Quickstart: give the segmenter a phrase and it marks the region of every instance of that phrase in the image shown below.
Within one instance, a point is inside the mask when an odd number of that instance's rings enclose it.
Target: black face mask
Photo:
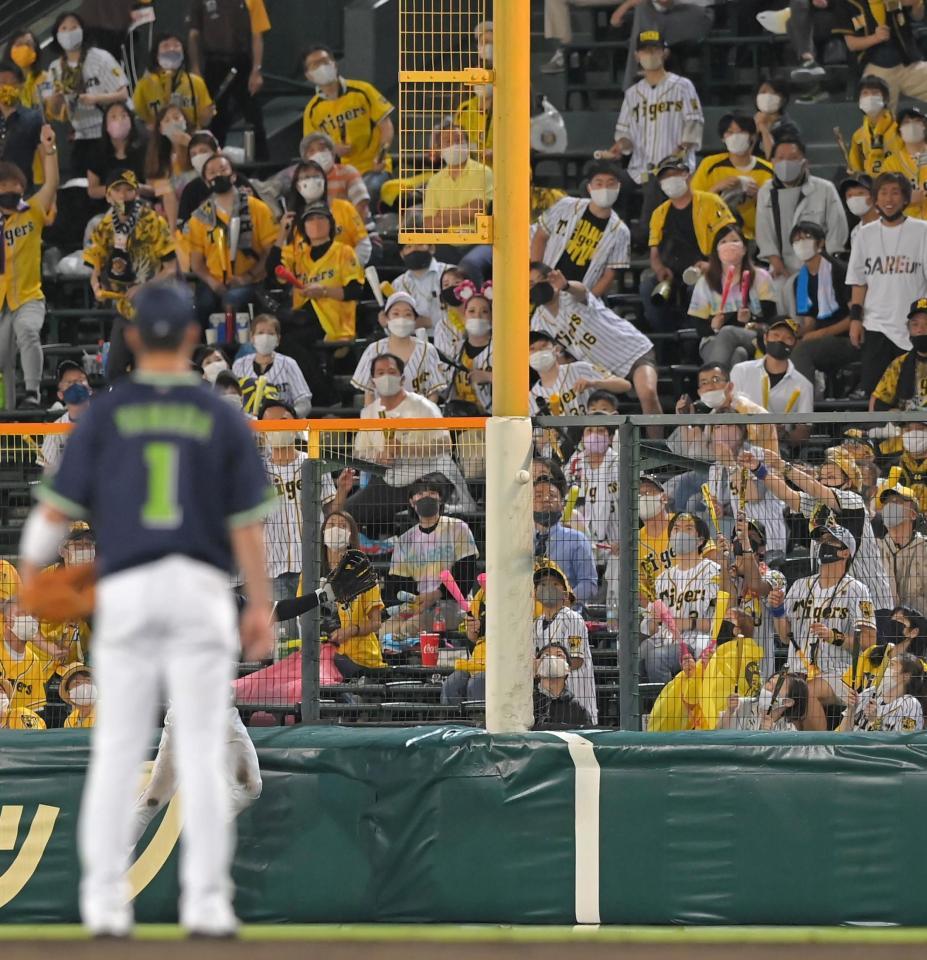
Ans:
[[[790,355],[793,348],[789,345],[781,341],[767,341],[765,345],[767,355],[778,360],[786,360]]]
[[[456,293],[454,287],[448,287],[441,290],[439,298],[445,305],[457,307],[463,303]]]
[[[900,209],[893,214],[890,215],[886,213],[879,208],[879,212],[883,219],[889,222],[894,222],[899,220],[905,216],[903,209]]]
[[[17,191],[7,191],[0,193],[0,207],[9,210],[16,210],[23,198],[23,194]]]
[[[819,551],[819,559],[822,564],[826,564],[838,562],[842,559],[839,555],[840,550],[845,549],[838,545],[832,544],[822,544]]]
[[[736,635],[735,633],[734,624],[727,620],[723,620],[720,626],[717,639],[717,643],[719,646],[727,642],[734,640]]]
[[[210,184],[210,191],[213,193],[226,193],[232,188],[233,184],[231,176],[225,175],[217,175]]]
[[[535,523],[541,526],[549,528],[556,524],[560,519],[562,515],[562,510],[546,510],[542,511],[534,511],[533,515]]]
[[[555,291],[551,283],[545,281],[541,281],[536,284],[530,289],[529,296],[530,303],[534,306],[541,306],[552,301],[555,295]]]
[[[412,505],[414,509],[420,519],[431,519],[439,515],[440,509],[440,500],[436,497],[426,496],[421,498]]]
[[[918,354],[927,355],[927,334],[921,335],[912,335],[910,338],[914,349]],[[4,198],[0,195],[0,202]]]
[[[426,269],[430,265],[432,258],[431,252],[426,251],[413,251],[402,256],[401,258],[406,268],[413,271]]]
[[[905,628],[904,624],[894,620],[890,620],[886,626],[885,633],[886,640],[896,643],[907,638],[904,636]]]

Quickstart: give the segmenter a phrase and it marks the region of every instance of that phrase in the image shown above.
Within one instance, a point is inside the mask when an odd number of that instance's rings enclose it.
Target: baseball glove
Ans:
[[[93,612],[95,600],[95,569],[93,564],[88,563],[49,568],[43,571],[21,588],[18,598],[18,606],[22,611],[42,621],[55,623],[70,622],[87,619]]]
[[[328,578],[328,585],[331,589],[337,602],[345,604],[377,585],[378,581],[376,573],[368,559],[360,550],[351,549],[346,552],[337,566],[330,574]]]

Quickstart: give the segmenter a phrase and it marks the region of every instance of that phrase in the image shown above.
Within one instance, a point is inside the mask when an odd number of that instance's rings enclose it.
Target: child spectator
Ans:
[[[482,586],[474,595],[470,605],[470,609],[465,618],[465,633],[468,642],[472,647],[469,656],[455,661],[454,672],[443,680],[441,695],[441,704],[457,705],[464,701],[479,701],[485,699],[486,641],[485,633],[486,615],[485,592]]]
[[[64,702],[72,708],[64,723],[65,729],[81,729],[92,728],[95,723],[95,710],[97,695],[96,686],[93,681],[90,668],[82,662],[76,662],[69,665],[61,677],[59,695]]]
[[[535,719],[532,730],[576,729],[595,725],[584,706],[567,688],[571,672],[571,654],[567,647],[557,641],[542,646],[537,652],[534,667],[535,684],[533,702]]]
[[[611,448],[615,428],[603,426],[589,425],[583,428],[581,449],[575,452],[566,466],[565,473],[568,483],[579,487],[579,498],[582,502],[582,517],[596,551],[594,555],[598,563],[604,563],[619,543],[617,502],[620,476],[618,454]]]

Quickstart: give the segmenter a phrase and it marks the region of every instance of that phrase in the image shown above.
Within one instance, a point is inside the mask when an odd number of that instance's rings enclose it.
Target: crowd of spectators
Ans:
[[[912,26],[925,18],[922,1],[790,0],[794,70],[759,82],[750,108],[732,107],[708,130],[698,84],[683,67],[712,28],[713,6],[700,0],[626,0],[611,14],[613,26],[631,25],[621,104],[575,195],[535,188],[530,251],[530,413],[604,417],[601,425],[537,429],[534,483],[537,713],[547,723],[597,723],[599,711],[589,624],[606,624],[595,640],[613,651],[617,602],[619,456],[611,413],[738,413],[742,423],[644,431],[665,457],[640,479],[641,666],[645,680],[664,686],[652,707],[650,729],[919,727],[927,601],[921,510],[927,506],[927,419],[846,432],[831,426],[827,444],[809,423],[757,424],[750,416],[827,410],[918,411],[927,403],[927,115],[927,71]],[[399,192],[410,229],[468,231],[492,206],[492,87],[482,84],[437,122],[421,145],[433,167],[413,183],[398,180],[393,158],[401,116],[368,81],[343,75],[334,50],[313,42],[299,60],[308,91],[298,157],[253,167],[270,156],[262,115],[264,35],[272,28],[262,0],[191,0],[184,34],[154,33],[143,74],[135,80],[125,57],[127,23],[94,19],[93,10],[60,14],[46,43],[29,29],[14,31],[0,53],[0,358],[7,409],[38,410],[51,398],[58,423],[77,423],[93,395],[132,371],[125,333],[141,283],[183,274],[194,288],[204,344],[194,359],[204,382],[256,419],[276,421],[328,413],[344,400],[335,383],[349,384],[360,420],[432,419],[493,413],[493,259],[480,244],[397,243],[394,226]],[[333,667],[347,683],[378,678],[389,655],[434,632],[470,643],[441,692],[445,705],[483,698],[486,588],[481,575],[483,455],[477,431],[363,428],[337,452],[345,465],[323,479],[323,568],[334,566],[347,546],[359,545],[385,563],[381,586],[327,620]],[[85,241],[69,265],[101,307],[114,311],[101,383],[79,362],[64,360],[43,397],[42,327],[56,268],[43,253],[43,234],[77,209]],[[796,85],[821,79],[821,36],[840,42],[859,65],[859,118],[840,177],[818,167],[788,106]],[[268,473],[282,504],[266,534],[276,597],[285,600],[300,589],[304,441],[285,428],[264,435]],[[47,709],[39,689],[87,658],[78,633],[37,625],[27,642],[16,630],[15,603],[5,611],[2,674],[12,683],[18,662],[44,677],[30,700],[13,684],[9,718]],[[549,77],[567,68],[572,7],[603,6],[598,0],[544,0],[545,35],[558,45],[542,69]],[[56,723],[85,696],[77,669],[47,696]],[[491,21],[468,39],[482,65],[493,65]],[[54,471],[64,435],[51,434],[42,445],[41,462]],[[234,147],[239,120],[254,140],[253,157]],[[296,632],[295,621],[277,625],[284,658]],[[65,176],[84,193],[76,209],[60,187]],[[67,165],[60,173],[58,147],[67,138]]]

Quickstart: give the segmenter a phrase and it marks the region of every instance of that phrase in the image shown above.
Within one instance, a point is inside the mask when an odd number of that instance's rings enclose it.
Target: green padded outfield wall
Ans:
[[[240,817],[236,872],[238,914],[248,922],[286,922],[664,923],[815,924],[878,922],[927,923],[927,861],[922,848],[927,792],[927,736],[742,735],[737,733],[658,735],[599,733],[496,738],[468,728],[358,729],[292,728],[255,731],[264,782],[263,797]],[[0,734],[0,923],[77,921],[76,819],[89,739],[82,730]],[[145,833],[131,877],[139,921],[175,921],[177,803]]]

